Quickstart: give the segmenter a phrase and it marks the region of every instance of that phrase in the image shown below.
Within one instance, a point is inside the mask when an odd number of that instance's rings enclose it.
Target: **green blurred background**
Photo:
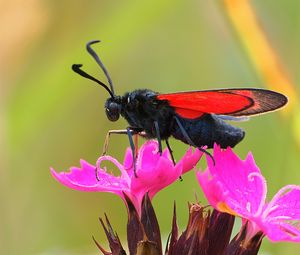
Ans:
[[[113,79],[118,94],[138,88],[149,88],[156,91],[165,92],[226,87],[264,87],[264,82],[259,77],[237,39],[225,16],[223,5],[218,1],[149,0],[143,1],[95,1],[5,0],[1,2],[0,19],[1,45],[0,49],[1,115],[0,129],[2,133],[2,162],[0,182],[0,248],[1,254],[100,254],[91,239],[92,234],[103,244],[107,244],[97,218],[107,213],[116,231],[124,240],[127,216],[125,206],[119,198],[111,194],[83,193],[65,188],[52,178],[49,171],[50,165],[59,171],[66,170],[71,166],[78,165],[80,157],[94,163],[101,152],[106,132],[110,129],[120,129],[126,127],[124,119],[112,124],[107,120],[102,107],[108,95],[103,89],[73,73],[69,67],[74,63],[85,63],[85,69],[105,81],[105,77],[85,50],[85,43],[92,39],[100,39],[104,42],[94,47],[101,56]],[[299,150],[291,133],[292,122],[276,113],[253,118],[250,122],[236,123],[247,131],[246,139],[235,150],[243,159],[250,149],[268,182],[268,195],[270,199],[283,185],[291,183],[298,184],[300,179],[299,162]],[[266,0],[262,1],[256,0],[252,2],[264,30],[296,85],[300,82],[299,70],[300,66],[300,2],[295,0],[277,1]],[[184,176],[184,182],[177,182],[159,193],[153,201],[164,237],[170,232],[173,201],[177,202],[179,225],[182,230],[187,220],[187,201],[195,201],[195,191],[201,201],[205,202],[192,172]],[[294,254],[300,244],[272,243],[264,239],[260,254]],[[121,161],[128,141],[126,136],[112,137],[109,153]],[[171,139],[177,159],[185,152],[187,146]]]

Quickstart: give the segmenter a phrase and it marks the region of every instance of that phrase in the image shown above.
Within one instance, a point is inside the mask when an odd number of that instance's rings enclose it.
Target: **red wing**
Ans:
[[[262,89],[255,89],[252,88],[248,89],[225,89],[202,91],[183,92],[166,94],[160,94],[156,97],[160,100],[167,100],[171,106],[175,109],[176,113],[185,118],[191,119],[199,117],[206,113],[212,114],[236,116],[248,116],[262,113],[275,110],[283,106],[287,103],[287,98],[281,94],[273,91]]]

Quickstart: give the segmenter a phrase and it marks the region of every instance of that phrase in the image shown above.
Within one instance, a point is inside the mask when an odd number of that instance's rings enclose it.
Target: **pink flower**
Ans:
[[[138,177],[134,177],[133,166],[133,158],[130,148],[127,149],[123,165],[111,156],[103,156],[99,158],[95,166],[90,164],[83,160],[80,161],[81,167],[72,167],[69,172],[64,172],[58,173],[53,169],[50,170],[54,178],[64,185],[70,188],[83,191],[87,191],[108,192],[117,194],[125,201],[124,193],[129,197],[140,214],[141,205],[144,195],[148,192],[151,199],[160,190],[174,182],[184,173],[194,168],[200,159],[203,153],[197,149],[193,152],[191,147],[186,153],[180,161],[174,166],[168,150],[164,150],[161,157],[158,152],[158,145],[156,141],[148,141],[140,148],[136,162],[136,172]],[[107,172],[105,167],[101,168],[102,161],[111,161],[121,172],[121,176],[115,176]],[[97,165],[99,181],[97,180],[95,171]]]
[[[270,202],[266,202],[267,185],[265,179],[256,165],[253,157],[250,152],[244,161],[240,159],[234,154],[230,148],[226,150],[222,150],[215,144],[214,151],[215,166],[212,161],[207,156],[208,168],[203,172],[197,172],[197,178],[210,204],[218,210],[224,212],[239,216],[244,219],[244,225],[249,220],[248,236],[250,237],[261,231],[272,241],[287,241],[300,242],[300,186],[292,185],[288,185],[279,190]]]

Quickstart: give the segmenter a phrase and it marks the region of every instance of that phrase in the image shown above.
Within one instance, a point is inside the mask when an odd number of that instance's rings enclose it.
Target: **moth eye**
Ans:
[[[111,104],[110,102],[106,108],[106,112],[107,118],[111,121],[117,121],[119,119],[120,113],[120,107],[117,103],[113,102],[111,102]]]

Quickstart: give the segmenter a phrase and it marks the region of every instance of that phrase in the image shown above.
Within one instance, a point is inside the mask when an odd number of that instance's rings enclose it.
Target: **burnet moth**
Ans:
[[[108,92],[110,96],[105,103],[105,110],[107,117],[110,121],[117,121],[121,115],[128,122],[129,126],[126,130],[113,130],[108,133],[104,148],[105,153],[107,149],[109,135],[113,133],[124,133],[128,135],[134,158],[135,156],[135,149],[132,134],[138,134],[148,139],[157,139],[159,144],[159,152],[162,153],[162,140],[165,140],[167,146],[170,151],[174,163],[175,163],[168,140],[171,137],[198,148],[210,156],[210,153],[201,147],[212,148],[215,142],[223,148],[233,147],[241,141],[245,137],[245,132],[241,129],[228,124],[225,120],[235,120],[246,119],[250,116],[256,115],[276,110],[284,106],[287,102],[287,98],[282,94],[270,90],[255,88],[231,88],[173,93],[161,94],[148,89],[139,89],[126,93],[122,96],[116,95],[114,89],[112,81],[105,67],[97,54],[90,46],[101,41],[96,40],[87,43],[86,48],[88,52],[100,66],[108,81],[109,86],[88,74],[81,69],[82,64],[74,64],[72,67],[73,71],[86,78],[94,81],[100,85]]]

